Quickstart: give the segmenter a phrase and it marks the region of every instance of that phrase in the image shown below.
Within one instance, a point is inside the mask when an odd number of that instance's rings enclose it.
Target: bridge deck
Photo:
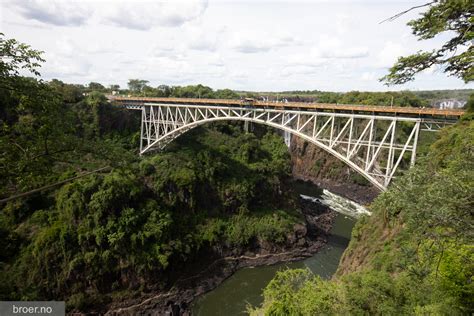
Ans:
[[[237,107],[248,106],[282,109],[322,110],[326,110],[342,112],[359,112],[377,114],[385,114],[389,113],[393,115],[401,115],[423,117],[434,117],[457,118],[463,115],[465,111],[463,110],[427,108],[403,107],[376,106],[372,105],[362,105],[340,104],[318,103],[289,102],[283,103],[260,101],[250,101],[230,99],[208,99],[186,98],[168,98],[146,97],[116,97],[114,96],[109,98],[120,103],[138,104],[149,103],[176,104],[211,105],[239,106]]]

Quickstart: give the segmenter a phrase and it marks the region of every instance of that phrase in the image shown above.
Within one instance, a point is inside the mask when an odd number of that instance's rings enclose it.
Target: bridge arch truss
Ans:
[[[417,145],[421,119],[404,117],[370,115],[316,111],[310,111],[264,108],[203,105],[169,104],[146,103],[135,108],[142,111],[140,146],[140,155],[144,154],[153,150],[161,150],[179,136],[193,128],[206,123],[227,120],[244,121],[267,125],[290,133],[318,146],[336,157],[358,172],[380,190],[385,190],[398,171],[397,170],[407,168],[415,163]]]

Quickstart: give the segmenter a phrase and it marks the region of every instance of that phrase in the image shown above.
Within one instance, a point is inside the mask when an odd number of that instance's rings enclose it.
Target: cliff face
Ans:
[[[340,160],[322,149],[298,137],[292,137],[291,141],[290,150],[292,165],[292,173],[295,178],[312,182],[321,187],[329,190],[335,193],[363,204],[368,204],[381,192],[372,185],[364,178]]]

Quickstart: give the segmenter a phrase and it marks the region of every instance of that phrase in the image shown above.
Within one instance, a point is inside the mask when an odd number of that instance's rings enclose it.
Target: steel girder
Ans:
[[[173,140],[187,131],[199,125],[214,121],[234,120],[258,123],[267,125],[288,132],[316,145],[335,156],[358,172],[374,185],[381,190],[385,190],[399,170],[407,168],[415,163],[417,145],[421,119],[415,118],[334,113],[329,112],[267,109],[248,107],[240,107],[166,104],[146,103],[141,108],[142,116],[140,146],[140,155],[150,151],[162,149]]]

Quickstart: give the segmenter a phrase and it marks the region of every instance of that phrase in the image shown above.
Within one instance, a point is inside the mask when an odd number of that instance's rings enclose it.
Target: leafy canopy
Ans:
[[[3,79],[18,76],[20,69],[25,69],[38,77],[40,74],[37,69],[41,66],[39,62],[44,62],[41,56],[42,52],[31,49],[29,45],[21,43],[14,39],[5,39],[3,33],[0,33],[0,78]]]
[[[473,62],[474,64],[474,50],[472,44],[474,37],[474,30],[472,26],[474,23],[474,2],[470,0],[435,0],[425,5],[430,7],[426,12],[422,13],[420,18],[410,21],[408,24],[412,29],[413,34],[421,40],[427,40],[443,33],[452,34],[452,36],[442,47],[429,51],[419,51],[412,55],[400,57],[394,66],[389,69],[389,73],[379,80],[385,81],[387,85],[394,84],[402,84],[414,80],[415,74],[436,65],[443,67],[445,73],[460,78],[467,83],[473,81],[474,77]]]

